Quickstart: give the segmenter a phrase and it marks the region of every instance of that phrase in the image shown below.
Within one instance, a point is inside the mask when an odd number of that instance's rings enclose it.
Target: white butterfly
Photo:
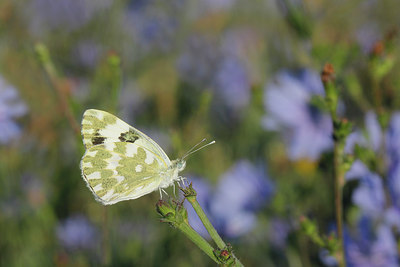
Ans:
[[[185,158],[190,154],[204,147],[214,143],[215,141],[209,143],[193,151],[201,142],[192,148],[184,157],[171,161],[158,144],[145,134],[134,128],[110,113],[100,110],[90,109],[85,111],[82,121],[82,130],[81,130],[86,151],[81,161],[82,176],[88,187],[94,195],[96,200],[105,205],[115,204],[120,201],[138,198],[159,189],[161,194],[161,190],[175,184],[174,181],[182,181],[183,178],[177,174],[186,167]]]

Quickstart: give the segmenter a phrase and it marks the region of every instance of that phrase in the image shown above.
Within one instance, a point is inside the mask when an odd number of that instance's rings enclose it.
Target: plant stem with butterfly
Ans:
[[[187,186],[180,187],[183,193],[185,198],[182,202],[171,201],[168,203],[165,201],[161,200],[156,204],[157,211],[162,217],[161,221],[166,222],[175,228],[179,229],[183,233],[214,261],[223,266],[238,266],[236,267],[244,266],[235,256],[230,245],[225,243],[213,226],[196,199],[197,193],[193,188],[191,183]],[[213,247],[190,226],[188,219],[187,212],[183,205],[185,199],[190,203],[201,220],[206,229],[218,248]]]

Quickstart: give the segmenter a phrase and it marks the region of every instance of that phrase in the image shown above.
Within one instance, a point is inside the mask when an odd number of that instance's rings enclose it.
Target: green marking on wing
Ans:
[[[94,112],[93,110],[89,110],[89,112],[85,115],[84,119],[91,123],[89,126],[91,126],[91,128],[98,129],[104,129],[107,125],[114,124],[115,124],[118,118],[113,115],[112,115],[109,113],[101,111],[98,111]],[[102,115],[102,119],[99,119],[96,115],[96,113],[101,113]]]
[[[161,167],[156,159],[150,164],[147,164],[145,161],[147,155],[143,148],[139,147],[137,153],[134,157],[124,157],[120,160],[119,165],[116,169],[119,175],[123,176],[127,179],[122,183],[129,187],[127,190],[133,190],[141,186],[146,186],[155,181],[149,177],[159,176],[160,170],[161,172]],[[137,171],[138,166],[140,166],[140,172]]]
[[[156,142],[146,135],[123,121],[115,116],[107,112],[93,109],[85,110],[82,121],[82,130],[83,142],[87,150],[88,149],[95,145],[114,142],[121,142],[134,143],[144,147],[160,157],[168,165],[170,165],[170,160],[163,150],[159,146]]]
[[[119,120],[124,127],[123,131],[125,131],[130,127],[122,121],[115,116],[109,113],[102,111],[98,110],[94,110],[90,109],[92,110],[87,110],[84,114],[82,121],[82,130],[81,130],[85,146],[87,149],[94,145],[102,144],[109,138],[116,140],[118,140],[118,137],[120,134],[119,130],[116,126],[116,133],[114,137],[110,132],[106,135],[100,131],[111,125],[116,125]]]
[[[114,143],[116,147],[115,147],[113,151],[118,153],[121,154],[125,155],[127,150],[126,146],[127,144],[123,142],[116,142],[118,143]]]
[[[82,159],[82,170],[86,181],[94,193],[106,203],[109,201],[117,202],[121,200],[136,198],[147,193],[149,193],[157,189],[161,181],[160,172],[166,170],[166,165],[162,163],[161,159],[151,151],[132,143],[116,142],[118,143],[97,145],[90,148]],[[126,156],[127,150],[137,152],[130,156]],[[106,195],[112,191],[112,195]],[[146,163],[146,159],[151,164]],[[107,199],[103,199],[104,195]]]

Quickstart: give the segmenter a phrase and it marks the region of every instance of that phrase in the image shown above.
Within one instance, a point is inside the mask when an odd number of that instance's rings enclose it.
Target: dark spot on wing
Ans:
[[[100,136],[99,132],[97,132],[94,134],[94,138],[93,136],[92,141],[93,145],[103,144],[106,138],[101,136]]]
[[[121,133],[120,137],[119,135],[119,140],[122,142],[127,142],[134,143],[140,137],[134,132],[135,131],[131,129],[127,132]]]

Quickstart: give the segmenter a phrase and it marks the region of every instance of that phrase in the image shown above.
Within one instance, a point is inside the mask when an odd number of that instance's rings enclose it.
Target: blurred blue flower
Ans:
[[[210,210],[214,217],[218,228],[221,229],[222,234],[231,237],[237,237],[249,231],[255,226],[256,220],[256,216],[254,212],[262,206],[271,197],[274,190],[274,186],[270,180],[266,179],[266,174],[264,168],[260,165],[255,166],[248,161],[242,160],[237,163],[221,177],[214,194],[213,200],[210,204]]]
[[[30,205],[35,208],[39,208],[40,206],[44,204],[47,199],[46,196],[46,190],[45,185],[41,179],[35,175],[30,173],[25,173],[21,178],[20,184],[22,189],[25,194]]]
[[[8,84],[1,76],[0,78],[0,144],[6,144],[13,140],[18,138],[21,134],[21,129],[15,121],[16,118],[23,116],[27,112],[27,108],[25,104],[20,100],[17,90],[13,87]]]
[[[371,112],[367,112],[365,119],[365,124],[366,132],[357,131],[353,132],[347,137],[344,150],[345,154],[352,154],[356,145],[367,148],[371,149],[377,153],[381,145],[383,135],[380,127],[375,113]],[[364,176],[368,176],[372,173],[365,164],[361,160],[356,159],[349,171],[346,174],[346,179],[350,180],[351,179],[359,178]]]
[[[386,134],[386,148],[388,155],[388,162],[389,168],[387,180],[387,185],[391,194],[392,198],[392,203],[398,210],[400,213],[400,112],[396,112],[392,116],[389,127]]]
[[[91,68],[92,68],[96,67],[100,59],[100,57],[104,49],[103,48],[99,43],[97,43],[93,40],[83,40],[79,42],[78,42],[72,52],[72,56],[78,63],[84,67]]]
[[[332,125],[331,118],[314,106],[311,102],[313,96],[324,95],[324,89],[322,83],[318,74],[310,70],[304,70],[298,73],[293,73],[284,71],[278,74],[275,81],[267,84],[265,88],[264,102],[267,113],[262,123],[265,129],[280,131],[283,135],[287,144],[289,159],[296,160],[303,158],[307,158],[311,160],[316,160],[325,151],[331,149],[333,144],[332,137]]]
[[[350,233],[349,231],[345,231],[345,250],[347,263],[349,267],[380,266],[399,266],[399,261],[396,241],[392,233],[390,226],[382,224],[375,226],[373,221],[365,215],[359,221],[356,233]]]
[[[353,203],[359,207],[363,212],[369,216],[377,218],[381,217],[385,207],[385,198],[383,186],[382,182],[382,178],[377,175],[373,173],[369,173],[360,178],[360,183],[353,193],[352,198]]]
[[[228,108],[229,112],[234,111],[239,111],[249,105],[251,94],[251,80],[246,66],[239,56],[234,54],[234,49],[225,44],[220,45],[213,41],[204,37],[198,36],[192,36],[188,41],[185,48],[177,61],[177,68],[182,80],[190,84],[202,89],[210,90],[214,93],[216,108]]]
[[[280,249],[284,249],[286,245],[287,238],[292,228],[289,222],[283,219],[279,218],[271,218],[269,222],[269,243],[275,247],[276,248]]]
[[[176,35],[179,24],[179,17],[176,16],[177,9],[181,6],[180,0],[173,1],[170,1],[167,6],[160,5],[155,1],[131,1],[125,14],[124,26],[133,39],[140,48],[143,53],[155,49],[162,51],[168,51],[172,44],[176,39]]]
[[[229,9],[235,4],[236,0],[204,0],[199,2],[203,2],[202,5],[204,5],[205,9],[211,11],[215,12],[217,11],[221,11]]]
[[[250,88],[251,86],[248,74],[243,64],[235,57],[225,57],[220,64],[218,72],[216,73],[215,82],[215,89],[218,93],[221,98],[222,98],[222,102],[226,103],[228,106],[238,110],[245,108],[249,104],[250,98]]]
[[[50,31],[55,30],[72,31],[84,26],[95,16],[95,14],[106,9],[112,4],[112,0],[98,0],[94,1],[88,0],[59,0],[55,1],[51,0],[34,0],[29,2],[28,6],[26,8],[27,12],[27,16],[29,19],[28,26],[32,34],[37,35],[41,35]]]
[[[92,249],[97,246],[99,241],[98,236],[98,232],[97,230],[87,218],[81,215],[75,215],[68,218],[59,224],[56,229],[56,233],[59,240],[62,245],[67,249],[75,250],[84,249]]]
[[[194,35],[188,38],[182,52],[177,61],[177,68],[181,79],[186,82],[197,86],[200,88],[207,88],[212,85],[215,73],[217,73],[219,63],[222,59],[222,56],[217,44],[204,36]]]
[[[265,205],[274,192],[274,185],[268,178],[262,165],[254,165],[246,160],[241,160],[223,175],[214,191],[210,193],[210,187],[206,184],[197,182],[201,191],[203,196],[199,200],[200,203],[219,233],[230,238],[236,238],[250,231],[256,225],[256,211]],[[202,234],[205,232],[203,228],[198,226],[201,222],[195,217],[193,212],[189,212],[189,220],[195,221],[194,229]],[[197,190],[196,185],[193,187]]]
[[[369,148],[378,153],[381,149],[383,144],[386,144],[386,157],[389,169],[387,173],[386,184],[383,179],[370,171],[366,165],[359,160],[356,160],[346,176],[347,179],[353,179],[358,178],[360,183],[353,193],[353,202],[362,209],[364,213],[374,218],[387,218],[384,220],[392,225],[400,226],[400,221],[396,222],[393,218],[400,216],[400,122],[400,113],[393,113],[387,132],[383,133],[379,124],[376,114],[372,112],[367,112],[365,119],[365,123],[366,133],[363,134],[359,131],[351,134],[346,143],[346,153],[351,153],[355,144]],[[385,187],[387,188],[388,196],[385,195]],[[389,197],[391,201],[387,204],[387,197]]]

